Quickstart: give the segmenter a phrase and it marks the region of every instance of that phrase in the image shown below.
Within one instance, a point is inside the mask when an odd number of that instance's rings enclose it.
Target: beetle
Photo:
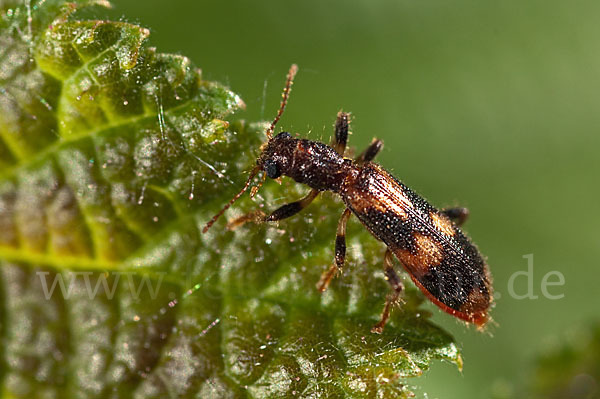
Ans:
[[[311,190],[303,199],[283,205],[268,215],[258,210],[228,223],[231,228],[249,221],[260,222],[278,221],[295,215],[307,206],[323,191],[331,191],[339,195],[345,207],[338,224],[333,265],[323,273],[317,287],[321,292],[325,291],[336,272],[341,270],[345,262],[346,250],[346,223],[353,213],[372,235],[387,246],[384,258],[384,274],[392,289],[386,300],[380,320],[371,330],[375,333],[381,333],[390,315],[391,308],[398,299],[404,287],[393,266],[393,256],[399,260],[417,287],[440,309],[464,321],[483,327],[489,319],[488,312],[493,300],[491,276],[487,265],[477,248],[459,228],[469,215],[466,208],[437,209],[373,161],[383,144],[381,140],[374,139],[365,151],[354,159],[344,158],[349,128],[349,113],[339,112],[335,124],[335,133],[331,145],[305,139],[294,138],[286,131],[273,136],[274,130],[286,106],[297,67],[293,64],[288,73],[278,113],[266,132],[267,140],[261,147],[261,152],[244,186],[204,227],[203,234],[247,190],[257,173],[264,172],[262,181],[252,189],[251,196],[257,192],[266,176],[272,179],[287,176],[298,182],[309,186]]]

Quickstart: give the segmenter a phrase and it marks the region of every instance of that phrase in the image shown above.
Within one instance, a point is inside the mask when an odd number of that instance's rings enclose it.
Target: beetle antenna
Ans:
[[[251,189],[250,198],[254,198],[254,197],[257,193],[264,183],[266,179],[266,173],[263,173],[261,179],[256,186],[255,186]]]
[[[292,64],[287,75],[286,83],[282,94],[282,98],[278,112],[275,118],[266,132],[267,137],[269,140],[271,139],[276,125],[279,121],[286,107],[289,96],[294,79],[295,75],[297,74],[298,68],[296,64]]]
[[[214,215],[210,221],[208,221],[202,231],[203,234],[207,232],[218,219],[219,217],[223,215],[226,210],[238,199],[239,199],[248,188],[252,181],[260,169],[256,165],[250,173],[250,175],[241,191],[236,194],[218,213]]]
[[[292,64],[288,72],[284,89],[282,94],[282,98],[279,109],[275,118],[270,125],[270,126],[266,131],[267,139],[271,139],[276,125],[279,121],[286,107],[293,82],[298,70],[297,64]],[[229,209],[234,202],[238,200],[249,187],[253,179],[260,170],[260,166],[255,166],[251,172],[244,186],[224,207],[207,222],[202,231],[202,233],[206,233],[221,216]],[[253,197],[264,182],[264,174],[263,178],[257,187],[254,187],[251,191],[251,196]]]

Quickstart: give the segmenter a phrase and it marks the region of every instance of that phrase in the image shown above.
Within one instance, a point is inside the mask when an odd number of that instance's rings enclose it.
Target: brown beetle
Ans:
[[[290,69],[278,113],[266,132],[268,140],[261,148],[262,152],[244,187],[204,226],[203,233],[247,190],[256,174],[261,171],[274,180],[284,175],[312,188],[310,193],[301,200],[284,205],[268,215],[258,211],[234,220],[230,225],[236,226],[251,220],[257,222],[277,221],[293,216],[313,201],[321,191],[328,190],[338,194],[346,206],[338,224],[335,246],[335,261],[331,268],[323,274],[317,286],[320,291],[324,291],[336,272],[343,267],[346,253],[345,235],[347,219],[354,213],[373,236],[387,245],[384,261],[385,276],[393,291],[387,298],[381,318],[371,331],[380,333],[388,320],[391,307],[397,300],[404,287],[393,266],[393,254],[401,262],[414,282],[428,298],[442,310],[460,319],[482,326],[488,321],[488,311],[492,302],[492,286],[488,267],[477,249],[458,227],[467,219],[468,211],[464,208],[438,210],[372,161],[382,147],[382,141],[374,139],[368,148],[355,159],[344,158],[348,134],[349,114],[338,112],[332,146],[310,140],[294,138],[285,131],[273,137],[273,131],[285,108],[297,68],[294,64]]]

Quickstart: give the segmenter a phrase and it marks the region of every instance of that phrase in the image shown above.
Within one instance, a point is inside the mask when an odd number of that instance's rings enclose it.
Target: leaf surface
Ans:
[[[356,221],[349,224],[348,266],[323,295],[314,288],[321,272],[331,265],[336,225],[342,207],[326,193],[299,216],[274,225],[247,225],[229,232],[223,219],[207,234],[200,234],[204,223],[239,189],[254,161],[263,138],[264,124],[232,120],[232,114],[244,106],[240,98],[226,87],[203,79],[200,71],[185,57],[160,53],[145,43],[150,31],[134,24],[82,18],[78,10],[90,6],[109,6],[102,0],[68,2],[49,0],[37,3],[8,1],[0,2],[0,327],[2,338],[0,377],[5,398],[122,398],[197,397],[234,398],[327,397],[378,398],[411,396],[408,378],[421,375],[435,358],[461,365],[460,353],[450,336],[427,320],[420,293],[409,288],[402,304],[381,336],[368,331],[378,318],[388,290],[381,268],[383,249]],[[226,215],[231,218],[263,206],[268,210],[302,195],[305,189],[285,180],[282,186],[269,181],[254,200],[244,198]]]

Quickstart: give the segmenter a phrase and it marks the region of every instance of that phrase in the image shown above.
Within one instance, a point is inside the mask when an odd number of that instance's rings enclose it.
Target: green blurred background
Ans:
[[[464,205],[472,211],[466,229],[487,257],[494,277],[498,300],[492,314],[497,324],[482,334],[429,306],[436,322],[451,331],[463,350],[465,365],[462,374],[449,364],[437,363],[424,377],[414,381],[429,398],[474,398],[500,396],[527,379],[534,355],[552,347],[555,337],[600,316],[598,299],[600,240],[598,233],[600,92],[600,1],[525,0],[483,1],[362,0],[244,1],[195,1],[119,0],[109,15],[151,28],[151,43],[161,51],[185,54],[203,69],[205,78],[226,83],[244,98],[248,110],[239,116],[249,120],[271,119],[276,109],[285,74],[292,62],[301,66],[290,104],[280,127],[316,140],[329,138],[336,112],[341,109],[354,113],[352,145],[363,149],[375,135],[386,142],[378,161],[437,206]],[[538,299],[516,299],[509,294],[510,275],[527,270],[527,254],[533,254],[533,293]],[[544,275],[552,271],[562,272],[566,284],[547,288],[551,295],[565,295],[557,300],[544,297],[541,286]],[[515,279],[514,292],[524,295],[529,288],[526,277]]]

